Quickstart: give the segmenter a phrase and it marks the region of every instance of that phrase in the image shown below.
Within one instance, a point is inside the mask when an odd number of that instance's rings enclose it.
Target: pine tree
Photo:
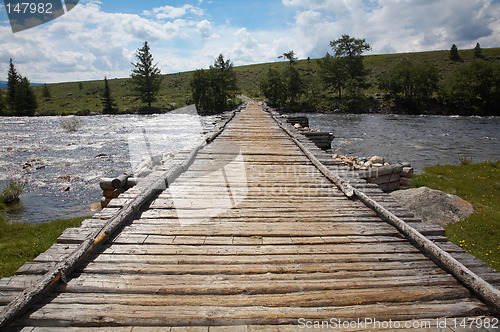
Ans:
[[[20,116],[29,116],[33,115],[38,106],[37,104],[36,97],[31,87],[28,79],[25,76],[16,86],[15,92],[14,105],[14,111],[15,115]]]
[[[0,92],[0,115],[3,115],[4,111],[6,107],[6,104],[3,92],[2,91],[1,89]]]
[[[460,59],[459,53],[456,44],[453,44],[450,50],[450,55],[449,55],[451,60],[455,61],[459,61]]]
[[[133,85],[138,98],[148,105],[149,112],[152,110],[152,104],[155,100],[159,92],[162,80],[161,71],[153,61],[153,57],[150,52],[150,48],[146,40],[143,47],[136,52],[136,56],[139,62],[133,64],[135,68],[132,72],[131,76]]]
[[[475,58],[480,58],[484,57],[482,55],[482,48],[481,48],[479,43],[477,43],[474,49],[474,54]]]
[[[13,112],[15,108],[16,90],[17,86],[21,81],[21,77],[17,72],[13,63],[12,57],[10,60],[8,75],[7,90],[7,102],[11,111]]]
[[[50,90],[47,84],[44,84],[43,89],[42,95],[45,99],[45,101],[47,101],[51,99],[51,95]]]
[[[233,70],[233,63],[228,59],[226,61],[221,53],[215,60],[213,66],[210,66],[210,70],[197,70],[191,79],[190,86],[192,94],[192,98],[197,107],[207,112],[219,112],[227,110],[230,106],[227,100],[234,97],[237,86],[237,80],[235,72]]]
[[[109,81],[108,83],[107,77],[105,77],[104,82],[104,90],[102,95],[103,101],[102,99],[103,107],[102,113],[105,114],[113,114],[117,112],[116,105],[111,95],[111,91],[109,85]]]

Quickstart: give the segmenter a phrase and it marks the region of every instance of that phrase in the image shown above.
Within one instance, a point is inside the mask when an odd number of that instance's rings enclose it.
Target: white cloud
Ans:
[[[163,55],[154,52],[163,44],[174,44],[179,41],[192,39],[197,36],[210,37],[211,23],[207,20],[181,19],[180,16],[187,17],[185,13],[198,15],[201,11],[191,6],[183,6],[177,10],[163,7],[156,10],[157,15],[150,16],[116,13],[108,13],[101,10],[100,3],[91,1],[77,6],[69,13],[50,23],[36,28],[13,34],[8,26],[0,26],[0,76],[6,76],[9,57],[13,58],[18,70],[35,82],[49,82],[99,79],[105,76],[112,77],[128,77],[131,69],[130,62],[135,60],[135,50],[140,47],[144,41],[149,41],[156,60]],[[162,14],[178,19],[167,21],[155,17]],[[169,61],[166,68],[160,67],[163,72],[172,72]]]
[[[210,37],[211,35],[211,25],[210,21],[209,21],[205,19],[206,20],[204,20],[200,22],[196,25],[198,33],[204,38],[206,39]]]
[[[160,7],[155,8],[151,11],[144,11],[143,14],[147,16],[154,16],[158,19],[162,20],[169,19],[175,19],[183,17],[189,14],[193,14],[198,16],[202,15],[203,11],[200,8],[187,4],[181,7],[176,7],[167,5]]]
[[[468,47],[473,47],[478,40],[485,47],[498,47],[498,18],[496,14],[500,12],[500,5],[496,2],[489,0],[485,1],[473,0],[404,0],[281,0],[284,5],[297,10],[296,21],[297,35],[309,36],[298,41],[316,57],[327,39],[332,40],[339,38],[343,33],[359,38],[366,38],[373,48],[373,52],[380,53],[388,51],[419,51],[439,49],[447,49],[454,43],[463,48]]]
[[[249,26],[233,26],[228,19],[224,24],[224,17],[212,17],[199,8],[202,3],[206,6],[210,1],[198,1],[198,7],[192,5],[158,7],[138,14],[108,13],[103,11],[99,1],[82,2],[67,14],[49,23],[14,35],[8,26],[0,25],[0,77],[6,77],[9,57],[12,57],[20,72],[35,82],[71,81],[129,76],[136,49],[146,40],[150,42],[153,55],[164,73],[176,72],[208,67],[220,53],[233,61],[235,65],[276,61],[278,56],[293,49],[299,58],[320,57],[330,50],[328,43],[344,34],[366,39],[371,45],[374,53],[417,51],[441,49],[449,49],[454,42],[461,48],[472,47],[479,41],[482,47],[500,47],[500,22],[497,14],[500,10],[499,1],[485,0],[281,0],[285,10],[292,13],[293,18],[268,30],[266,22]]]

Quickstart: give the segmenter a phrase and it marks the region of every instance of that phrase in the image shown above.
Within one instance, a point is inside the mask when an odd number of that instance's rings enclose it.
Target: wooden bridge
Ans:
[[[136,331],[133,327],[155,327],[163,331],[293,331],[322,322],[321,328],[335,327],[335,323],[361,320],[360,330],[411,327],[444,321],[446,326],[440,330],[454,330],[454,324],[466,322],[468,327],[483,331],[493,330],[499,304],[500,274],[447,241],[441,228],[423,223],[377,188],[351,174],[347,168],[275,118],[260,105],[250,102],[245,109],[234,114],[216,129],[198,149],[178,154],[175,168],[159,169],[83,224],[81,228],[67,230],[49,250],[21,268],[15,276],[0,281],[1,324],[14,330],[41,331],[43,327],[119,327],[118,331]],[[351,331],[356,327],[345,324],[339,326]],[[161,188],[166,180],[169,188]]]

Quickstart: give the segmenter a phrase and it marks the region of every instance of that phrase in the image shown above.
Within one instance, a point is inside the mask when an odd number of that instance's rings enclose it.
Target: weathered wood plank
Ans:
[[[105,305],[88,305],[46,304],[19,321],[27,325],[47,324],[47,320],[59,326],[70,326],[77,320],[81,326],[94,326],[102,323],[104,318],[106,323],[116,326],[160,326],[239,325],[245,325],[252,321],[261,324],[296,324],[299,318],[323,320],[327,317],[338,317],[343,320],[355,320],[360,317],[371,317],[380,320],[407,320],[440,317],[475,316],[487,311],[486,307],[475,301],[450,301],[421,304],[417,303],[380,304],[362,306],[305,308],[301,307],[281,307],[277,308],[261,306],[246,307],[200,306],[129,306],[117,305],[112,307]],[[129,315],[131,311],[135,315]]]
[[[174,295],[164,296],[156,294],[131,294],[124,296],[119,294],[99,293],[55,293],[48,297],[55,298],[51,302],[57,304],[77,304],[88,305],[97,304],[122,305],[177,306],[209,306],[215,304],[223,304],[229,307],[257,306],[278,307],[313,307],[366,305],[378,303],[387,303],[445,301],[467,299],[471,294],[465,289],[459,286],[438,285],[422,287],[395,287],[364,289],[350,289],[340,293],[336,290],[300,292],[281,294],[255,294],[249,295],[245,294],[227,295]]]

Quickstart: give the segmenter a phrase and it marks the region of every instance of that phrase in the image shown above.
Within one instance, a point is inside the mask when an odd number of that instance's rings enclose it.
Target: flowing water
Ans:
[[[368,157],[376,155],[384,157],[389,163],[404,162],[409,162],[419,174],[428,166],[451,164],[460,164],[459,157],[471,158],[473,163],[500,160],[500,117],[473,117],[419,116],[368,114],[295,114],[308,116],[310,121],[310,127],[334,133],[335,138],[332,144],[332,152],[349,156]]]
[[[83,125],[76,133],[65,132],[60,125],[61,117],[12,117],[0,118],[0,186],[5,185],[8,179],[20,177],[29,181],[19,207],[4,213],[8,221],[15,222],[39,223],[57,219],[88,215],[92,214],[88,207],[99,202],[102,192],[98,186],[101,177],[114,177],[131,168],[131,161],[147,148],[130,138],[141,136],[142,128],[155,133],[162,133],[168,128],[170,139],[150,139],[147,144],[163,153],[176,152],[192,143],[197,131],[209,131],[213,126],[216,117],[198,117],[194,115],[156,116],[123,115],[119,116],[104,116],[82,117]],[[390,162],[409,162],[421,173],[425,166],[440,164],[459,164],[459,157],[469,157],[475,162],[500,160],[500,118],[383,115],[307,114],[312,128],[333,132],[336,136],[332,145],[332,152],[348,155],[367,156],[380,155]]]
[[[193,139],[212,128],[216,117],[200,117],[190,114],[176,116],[160,115],[147,116],[131,115],[81,117],[82,127],[74,133],[65,132],[60,124],[61,117],[8,117],[0,118],[0,186],[4,187],[11,178],[20,178],[29,181],[18,207],[4,212],[4,216],[11,222],[26,222],[35,224],[52,220],[91,215],[90,207],[100,202],[102,191],[99,186],[100,179],[104,177],[114,177],[131,169],[131,162],[139,153],[140,144],[130,144],[130,139],[144,128],[149,132],[157,132],[161,129],[167,128],[169,139],[158,140],[150,137],[148,145],[156,149],[174,153],[193,143]]]

